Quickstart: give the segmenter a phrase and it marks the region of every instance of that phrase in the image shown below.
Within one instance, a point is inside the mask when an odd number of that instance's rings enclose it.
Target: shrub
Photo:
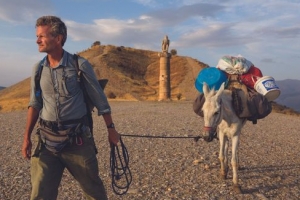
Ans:
[[[179,100],[182,98],[182,94],[180,93],[179,92],[176,96],[178,101]]]
[[[111,99],[115,99],[116,97],[116,96],[113,92],[109,91],[111,92],[108,92],[107,97]]]
[[[173,49],[170,51],[171,55],[177,55],[177,50],[175,49]]]
[[[101,45],[100,41],[95,41],[92,45],[91,47],[99,45],[100,46]]]

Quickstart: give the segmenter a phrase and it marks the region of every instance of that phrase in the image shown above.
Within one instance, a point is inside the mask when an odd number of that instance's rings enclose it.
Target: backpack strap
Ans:
[[[76,54],[74,54],[73,57],[75,61],[75,66],[77,73],[77,80],[80,84],[81,89],[83,93],[84,99],[86,106],[87,114],[88,124],[91,132],[93,135],[93,124],[92,113],[89,106],[89,98],[84,85],[83,78],[83,74],[79,67],[78,61],[78,57],[80,57]]]
[[[81,77],[82,76],[81,73],[82,73],[79,67],[78,61],[78,57],[79,57],[76,53],[75,55],[74,53],[73,58],[75,61],[75,68],[77,72],[77,81],[80,82],[80,85],[82,81],[80,80],[82,80]]]
[[[35,76],[35,96],[37,97],[41,97],[41,93],[42,93],[40,85],[41,76],[43,68],[43,63],[44,63],[46,59],[46,55],[40,62],[38,68],[38,70]]]

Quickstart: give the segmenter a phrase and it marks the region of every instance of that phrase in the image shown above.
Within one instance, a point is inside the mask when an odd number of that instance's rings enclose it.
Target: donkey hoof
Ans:
[[[233,190],[235,194],[242,194],[242,191],[240,186],[238,185],[233,185]]]

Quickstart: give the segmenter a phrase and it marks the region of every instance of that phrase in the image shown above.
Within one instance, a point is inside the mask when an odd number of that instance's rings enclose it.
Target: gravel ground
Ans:
[[[106,130],[102,118],[95,119],[95,139],[98,146],[98,154],[100,173],[106,187],[109,199],[140,200],[157,199],[161,200],[186,199],[194,200],[201,199],[277,199],[300,199],[300,134],[300,118],[276,113],[272,113],[267,117],[259,121],[255,126],[248,121],[242,132],[239,151],[241,169],[238,173],[243,194],[233,194],[232,189],[232,174],[230,170],[226,181],[221,181],[218,176],[220,167],[218,159],[219,144],[217,140],[207,143],[201,139],[197,143],[191,138],[164,138],[122,137],[129,153],[130,160],[129,164],[133,179],[127,194],[121,196],[114,194],[111,185],[109,161],[110,149],[107,141]],[[127,134],[158,136],[196,136],[201,135],[203,120],[192,111],[192,102],[111,102],[113,116],[117,129],[120,133]],[[30,163],[22,158],[20,152],[26,119],[26,112],[0,113],[0,119],[2,140],[0,159],[0,200],[6,200],[29,199],[30,189]],[[84,199],[82,192],[75,180],[74,180],[66,170],[59,191],[59,200],[67,200]]]

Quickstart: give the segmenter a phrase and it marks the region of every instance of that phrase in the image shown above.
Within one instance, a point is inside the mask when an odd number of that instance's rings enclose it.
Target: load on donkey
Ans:
[[[256,124],[258,119],[262,119],[271,113],[272,109],[270,102],[276,99],[280,95],[280,91],[273,77],[269,76],[263,76],[261,70],[252,64],[253,63],[241,56],[223,56],[219,61],[217,67],[211,67],[201,70],[195,82],[195,87],[200,93],[195,100],[193,104],[194,112],[198,115],[203,117],[202,106],[205,100],[203,92],[203,83],[206,83],[210,89],[218,90],[222,83],[224,82],[225,88],[232,91],[232,98],[234,110],[238,117],[246,119]]]
[[[204,140],[208,142],[212,141],[215,137],[219,138],[220,145],[219,158],[221,166],[220,174],[223,179],[227,178],[228,168],[228,154],[229,138],[232,142],[232,155],[231,162],[233,173],[233,188],[236,193],[242,193],[241,189],[238,182],[238,175],[237,171],[239,166],[238,157],[238,149],[240,133],[247,120],[252,121],[253,124],[256,124],[258,119],[262,119],[271,113],[272,109],[271,102],[279,96],[280,91],[272,77],[262,75],[261,71],[250,62],[243,57],[225,56],[220,59],[217,67],[211,67],[201,70],[195,82],[195,86],[200,93],[194,102],[193,106],[194,112],[203,118],[204,122],[204,131],[203,136]]]

